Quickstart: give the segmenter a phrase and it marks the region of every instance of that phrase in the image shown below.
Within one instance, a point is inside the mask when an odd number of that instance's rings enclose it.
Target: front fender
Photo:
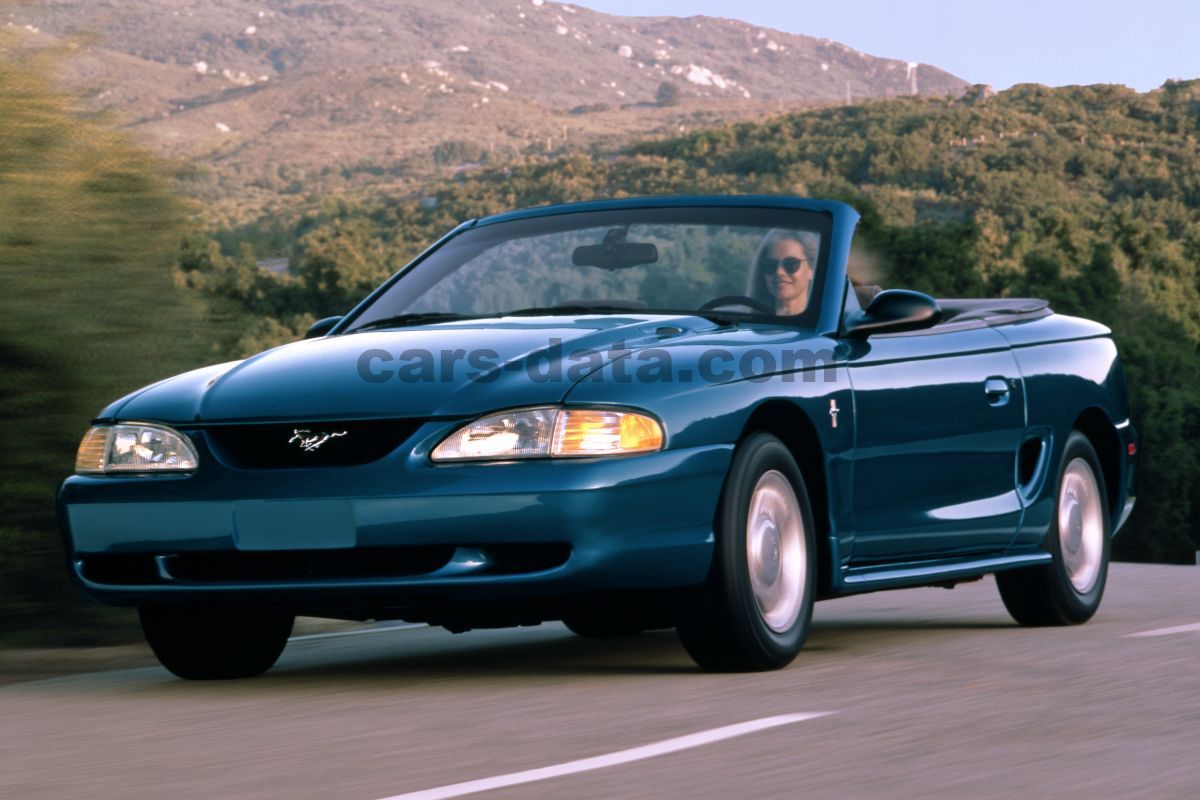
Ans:
[[[652,363],[654,354],[644,350],[630,355],[624,365],[613,363],[572,387],[565,400],[572,404],[622,405],[645,409],[659,417],[665,428],[667,449],[682,449],[720,444],[736,444],[754,413],[770,403],[775,421],[781,419],[778,409],[793,408],[797,427],[806,419],[817,434],[826,481],[829,534],[834,541],[834,551],[847,558],[852,550],[851,515],[852,458],[855,439],[854,402],[841,344],[822,337],[807,337],[776,331],[739,331],[736,336],[720,336],[661,350],[669,355],[669,369],[639,372],[639,367]],[[701,369],[701,360],[716,350],[727,356],[735,366],[749,355],[761,360],[768,353],[779,366],[788,358],[787,350],[810,353],[807,365],[759,375],[741,373],[715,381]],[[828,357],[813,359],[812,353]]]

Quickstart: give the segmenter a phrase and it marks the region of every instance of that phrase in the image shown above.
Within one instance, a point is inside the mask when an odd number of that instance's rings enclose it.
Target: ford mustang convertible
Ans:
[[[1105,587],[1111,539],[1132,510],[1137,435],[1130,422],[1123,369],[1108,329],[1029,299],[939,299],[904,289],[862,285],[847,269],[857,213],[842,202],[740,196],[632,199],[543,207],[463,222],[343,316],[317,321],[302,341],[172,377],[128,395],[101,411],[79,446],[75,473],[60,487],[59,516],[73,579],[97,602],[137,606],[146,638],[163,665],[184,678],[232,678],[264,673],[282,653],[297,614],[352,620],[409,620],[461,630],[562,621],[580,636],[612,636],[672,626],[697,664],[714,670],[762,670],[789,664],[805,642],[815,600],[889,588],[946,586],[994,573],[1004,607],[1023,626],[1078,624],[1095,614]]]

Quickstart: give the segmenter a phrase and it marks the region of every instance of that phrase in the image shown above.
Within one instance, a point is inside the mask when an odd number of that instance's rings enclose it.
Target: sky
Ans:
[[[735,18],[793,33],[832,39],[869,54],[934,65],[973,83],[991,84],[997,91],[1025,81],[1052,85],[1120,83],[1144,92],[1175,78],[1200,78],[1200,0],[1003,0],[964,0],[957,2],[930,0],[585,0],[579,5],[609,13],[644,16],[667,15],[678,16],[703,15]]]

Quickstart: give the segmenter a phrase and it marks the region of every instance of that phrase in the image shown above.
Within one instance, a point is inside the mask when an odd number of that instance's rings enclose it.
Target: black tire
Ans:
[[[1111,542],[1111,523],[1102,467],[1092,445],[1083,434],[1074,431],[1067,441],[1057,473],[1055,487],[1055,508],[1044,546],[1054,559],[1047,565],[997,573],[996,580],[1003,603],[1015,621],[1024,626],[1064,626],[1084,623],[1094,615],[1100,604],[1106,584]],[[1090,586],[1078,587],[1073,584],[1064,553],[1059,521],[1059,510],[1064,499],[1063,490],[1067,469],[1081,461],[1090,469],[1099,506],[1102,541],[1098,547],[1099,569]]]
[[[213,609],[184,606],[147,606],[139,608],[139,615],[146,640],[162,665],[178,677],[191,680],[214,680],[252,677],[264,673],[275,663],[285,647],[294,622],[294,615],[275,610]]]
[[[721,496],[716,519],[716,547],[708,581],[686,607],[678,623],[678,635],[688,653],[704,669],[714,671],[761,671],[781,668],[791,662],[802,648],[810,626],[816,586],[816,565],[815,528],[808,493],[800,470],[787,447],[776,437],[763,433],[752,434],[738,446]],[[782,475],[793,493],[801,527],[799,538],[804,554],[803,565],[793,560],[791,573],[796,580],[803,580],[802,589],[796,592],[795,620],[776,629],[769,625],[756,599],[747,551],[747,532],[752,495],[762,479],[775,475]],[[776,580],[782,580],[787,570],[781,566]],[[783,560],[776,555],[775,562],[783,566]]]

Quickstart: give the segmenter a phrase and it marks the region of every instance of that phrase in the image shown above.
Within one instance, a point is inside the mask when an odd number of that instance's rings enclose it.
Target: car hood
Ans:
[[[670,347],[732,329],[697,316],[624,314],[577,317],[529,317],[460,321],[326,337],[283,345],[241,361],[207,367],[156,383],[106,408],[101,418],[155,420],[174,423],[267,420],[300,420],[470,416],[501,408],[560,402],[575,382],[623,354],[649,347]]]

